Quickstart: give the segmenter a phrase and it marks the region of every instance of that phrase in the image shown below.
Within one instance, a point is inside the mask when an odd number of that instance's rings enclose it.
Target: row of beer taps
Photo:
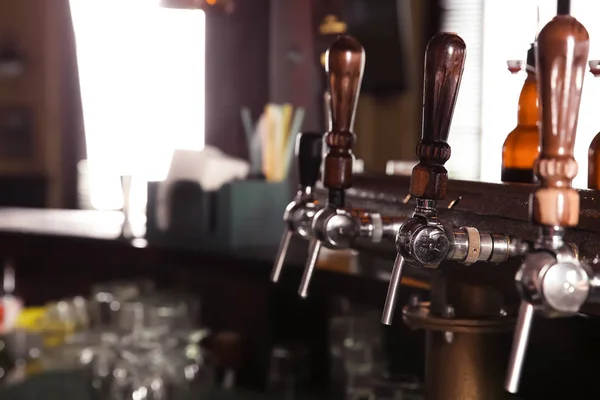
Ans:
[[[286,209],[284,217],[286,228],[271,277],[274,282],[279,280],[292,235],[297,235],[310,241],[309,254],[299,289],[300,297],[306,297],[321,247],[340,249],[351,248],[359,239],[374,242],[395,241],[397,256],[393,268],[382,318],[384,324],[392,324],[401,279],[406,265],[418,268],[438,269],[444,260],[453,260],[468,264],[479,262],[501,263],[512,257],[523,257],[523,262],[514,279],[522,300],[518,315],[506,383],[506,391],[517,392],[532,322],[535,313],[548,317],[574,316],[585,303],[598,301],[599,275],[579,259],[564,238],[565,229],[578,225],[579,195],[570,185],[578,171],[573,153],[582,87],[589,49],[589,36],[584,26],[571,16],[558,15],[539,32],[536,46],[537,69],[541,115],[540,152],[535,168],[540,184],[534,188],[530,200],[530,216],[538,231],[535,242],[530,243],[503,233],[481,232],[475,227],[454,227],[439,219],[435,203],[445,198],[448,176],[444,166],[451,154],[448,137],[466,58],[466,44],[456,33],[439,33],[430,40],[425,52],[422,133],[416,152],[419,162],[412,171],[410,194],[417,202],[411,217],[382,215],[378,212],[352,208],[346,202],[345,191],[352,186],[353,145],[356,137],[352,130],[365,61],[365,51],[355,39],[346,35],[340,36],[328,50],[326,60],[330,99],[330,130],[323,135],[312,133],[298,133],[297,148],[301,186],[295,198]],[[329,195],[326,204],[318,204],[314,192],[319,175]]]

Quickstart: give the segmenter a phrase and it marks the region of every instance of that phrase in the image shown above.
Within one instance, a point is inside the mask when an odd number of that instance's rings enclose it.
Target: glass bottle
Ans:
[[[535,183],[537,179],[533,171],[533,165],[539,153],[539,120],[537,82],[535,70],[535,60],[533,43],[527,54],[527,63],[526,70],[527,76],[520,94],[518,108],[518,120],[516,128],[509,133],[504,143],[502,153],[502,173],[501,178],[502,182],[521,183]]]
[[[598,133],[591,142],[588,153],[588,188],[597,190],[600,189],[600,133]],[[600,76],[600,61],[598,60],[589,61],[590,72],[596,77]]]

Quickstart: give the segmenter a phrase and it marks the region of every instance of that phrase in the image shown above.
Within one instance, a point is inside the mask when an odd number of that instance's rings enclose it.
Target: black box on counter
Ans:
[[[147,212],[147,238],[150,243],[156,242],[183,247],[213,250],[231,250],[243,248],[272,247],[278,246],[284,227],[282,216],[291,198],[290,184],[286,181],[276,183],[259,180],[248,180],[229,182],[216,191],[204,191],[197,182],[183,180],[172,183],[167,187],[159,187],[165,183],[149,182]]]

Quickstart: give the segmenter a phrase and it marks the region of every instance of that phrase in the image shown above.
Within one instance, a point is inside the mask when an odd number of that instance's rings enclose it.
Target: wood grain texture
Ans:
[[[365,54],[362,45],[355,39],[347,35],[342,35],[332,44],[327,53],[326,71],[328,76],[331,103],[330,107],[331,113],[331,131],[326,133],[325,142],[327,146],[324,169],[324,186],[331,190],[341,190],[351,187],[353,155],[352,148],[356,137],[352,131],[365,63]]]
[[[425,55],[423,102],[422,137],[416,148],[416,153],[420,163],[413,170],[411,185],[411,194],[417,197],[437,200],[445,198],[447,180],[447,172],[444,165],[450,157],[451,149],[447,142],[451,123],[466,59],[466,46],[463,40],[458,35],[451,33],[439,33],[429,41]]]
[[[571,188],[572,180],[577,174],[578,167],[574,157],[574,147],[581,95],[589,50],[589,35],[584,26],[571,16],[559,15],[547,24],[539,34],[536,50],[536,58],[541,116],[541,138],[540,155],[535,166],[535,171],[541,183],[541,187],[532,195],[532,218],[536,223],[544,225],[575,226],[578,222],[579,208],[579,194]]]

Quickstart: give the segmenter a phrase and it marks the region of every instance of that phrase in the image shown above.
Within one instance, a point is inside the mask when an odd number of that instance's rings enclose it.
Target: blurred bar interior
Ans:
[[[594,0],[9,0],[0,2],[0,399],[9,400],[349,399],[473,400],[558,398],[597,399],[600,395],[599,292],[600,280],[600,119],[597,112],[600,86],[600,2]]]

